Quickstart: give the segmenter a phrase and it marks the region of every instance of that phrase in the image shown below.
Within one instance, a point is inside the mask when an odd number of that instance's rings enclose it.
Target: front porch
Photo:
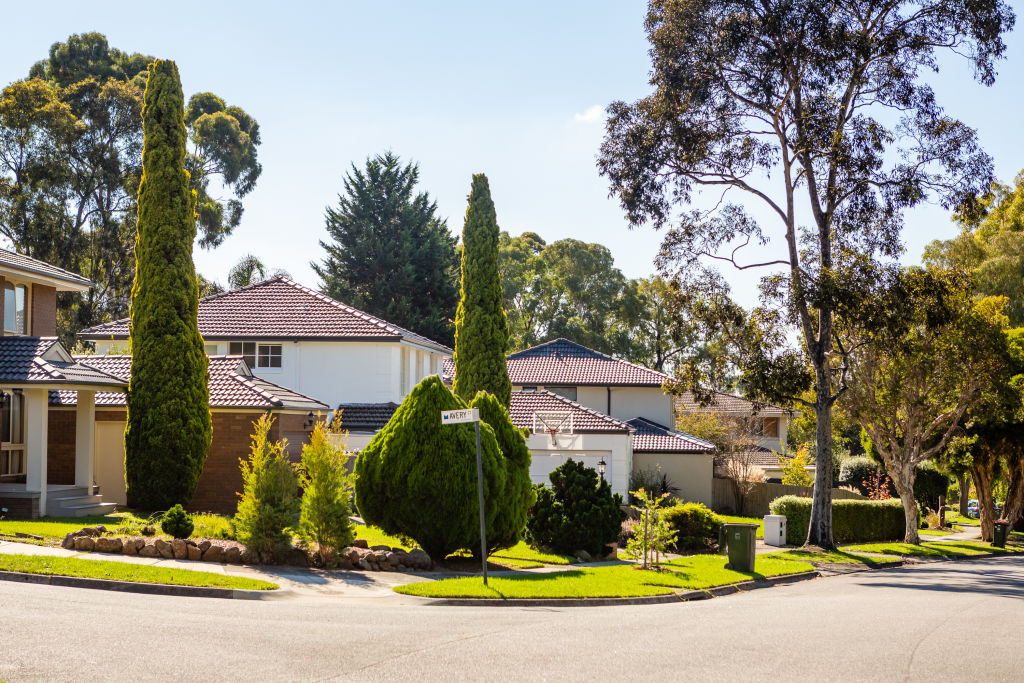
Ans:
[[[9,518],[40,518],[40,500],[45,498],[48,517],[78,517],[90,515],[105,515],[113,511],[117,504],[104,502],[97,486],[81,487],[70,485],[48,485],[45,497],[38,491],[28,491],[24,484],[0,484],[0,507],[7,510],[1,516]]]

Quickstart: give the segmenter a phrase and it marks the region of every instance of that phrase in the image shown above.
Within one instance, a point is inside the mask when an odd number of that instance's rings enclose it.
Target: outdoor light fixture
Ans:
[[[315,422],[316,416],[311,410],[306,417],[306,421],[305,426],[308,427],[312,426]]]
[[[605,474],[607,465],[603,457],[598,463],[598,471],[602,482],[606,481],[605,480]]]

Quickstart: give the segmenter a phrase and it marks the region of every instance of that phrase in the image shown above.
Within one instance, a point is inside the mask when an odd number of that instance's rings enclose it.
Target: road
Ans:
[[[539,608],[457,608],[429,606],[379,590],[262,601],[236,601],[149,596],[0,582],[0,679],[12,683],[29,680],[593,680],[597,679],[660,680],[1014,680],[1024,679],[1024,608],[1024,557],[963,562],[946,562],[827,578],[687,604],[561,609]]]

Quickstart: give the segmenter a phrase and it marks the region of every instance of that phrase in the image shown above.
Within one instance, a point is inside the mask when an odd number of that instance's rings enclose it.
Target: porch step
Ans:
[[[98,492],[98,487],[92,486],[88,487],[70,487],[63,489],[49,491],[47,499],[47,514],[52,517],[79,517],[91,515],[103,515],[113,511],[117,504],[103,501],[102,497]]]
[[[72,517],[80,517],[98,515],[107,515],[114,511],[118,504],[109,502],[93,502],[84,504],[70,505],[65,505],[60,508],[58,513],[51,516]]]

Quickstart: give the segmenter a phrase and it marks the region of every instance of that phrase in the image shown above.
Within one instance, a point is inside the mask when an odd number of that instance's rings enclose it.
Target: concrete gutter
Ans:
[[[260,590],[238,589],[129,582],[93,578],[0,571],[0,580],[26,583],[105,590],[123,592],[184,597],[192,597],[257,600],[276,599],[288,597],[289,591],[280,589],[272,590]]]

